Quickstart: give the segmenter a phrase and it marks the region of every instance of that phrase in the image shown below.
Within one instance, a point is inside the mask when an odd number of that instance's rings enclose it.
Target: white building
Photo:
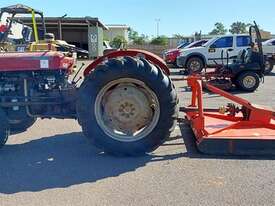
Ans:
[[[128,43],[129,41],[128,36],[128,32],[129,26],[125,25],[115,24],[110,24],[108,25],[107,23],[106,27],[107,25],[108,30],[104,31],[104,36],[110,41],[112,41],[115,37],[119,36],[123,36]]]

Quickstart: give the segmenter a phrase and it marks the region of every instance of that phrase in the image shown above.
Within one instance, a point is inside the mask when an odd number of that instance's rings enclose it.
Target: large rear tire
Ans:
[[[36,118],[28,117],[27,118],[17,121],[13,122],[15,121],[10,121],[10,130],[12,134],[16,134],[21,133],[27,131],[27,129],[31,127],[36,121]]]
[[[77,109],[78,119],[85,135],[95,146],[104,150],[105,152],[120,156],[130,156],[143,155],[152,151],[159,147],[170,135],[175,125],[178,113],[177,106],[177,97],[175,88],[169,77],[164,74],[160,69],[151,64],[147,60],[129,57],[125,57],[120,59],[112,59],[98,66],[93,73],[86,77],[79,90],[79,97],[77,103]]]
[[[6,143],[8,139],[9,135],[9,126],[8,119],[4,111],[0,108],[0,123],[1,121],[0,126],[0,148],[4,146]]]

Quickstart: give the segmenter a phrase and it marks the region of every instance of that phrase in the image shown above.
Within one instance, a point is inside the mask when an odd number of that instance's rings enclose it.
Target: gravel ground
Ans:
[[[192,133],[186,125],[178,125],[171,136],[171,140],[167,142],[152,154],[144,157],[134,158],[118,158],[106,155],[101,151],[90,146],[85,139],[77,122],[73,120],[38,120],[35,125],[25,133],[13,136],[9,140],[7,146],[0,151],[0,206],[35,206],[106,205],[198,205],[271,205],[275,205],[275,162],[273,157],[227,157],[200,155],[194,145]],[[274,74],[265,78],[265,83],[254,93],[250,94],[234,93],[255,103],[270,106],[275,105]],[[186,105],[190,99],[190,92],[186,91],[186,82],[175,82],[179,94],[181,105]],[[227,102],[215,95],[205,93],[205,102],[206,106],[219,106]],[[180,77],[176,68],[171,76],[175,78]]]

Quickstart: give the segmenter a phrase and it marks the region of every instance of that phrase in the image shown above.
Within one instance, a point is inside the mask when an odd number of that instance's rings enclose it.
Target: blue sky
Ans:
[[[19,3],[25,4],[37,9],[43,10],[46,16],[61,16],[66,13],[72,17],[80,17],[87,16],[98,17],[104,24],[126,24],[139,32],[150,36],[156,34],[156,23],[155,19],[160,19],[160,34],[171,36],[176,33],[188,35],[200,30],[204,33],[208,33],[212,29],[215,22],[222,22],[228,27],[232,22],[237,21],[252,22],[254,19],[264,29],[275,33],[275,1],[273,0],[220,0],[193,0],[189,1],[185,0],[110,0],[51,0],[0,0],[1,7]]]

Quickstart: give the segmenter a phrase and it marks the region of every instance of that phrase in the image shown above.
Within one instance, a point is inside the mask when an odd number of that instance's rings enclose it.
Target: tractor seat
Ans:
[[[261,60],[261,56],[259,52],[256,52],[251,49],[249,49],[248,48],[247,53],[245,57],[245,62],[246,64],[251,63],[256,63],[260,64]]]
[[[240,51],[237,56],[236,61],[235,59],[234,63],[244,63],[245,58],[247,51],[248,50],[244,49]]]

